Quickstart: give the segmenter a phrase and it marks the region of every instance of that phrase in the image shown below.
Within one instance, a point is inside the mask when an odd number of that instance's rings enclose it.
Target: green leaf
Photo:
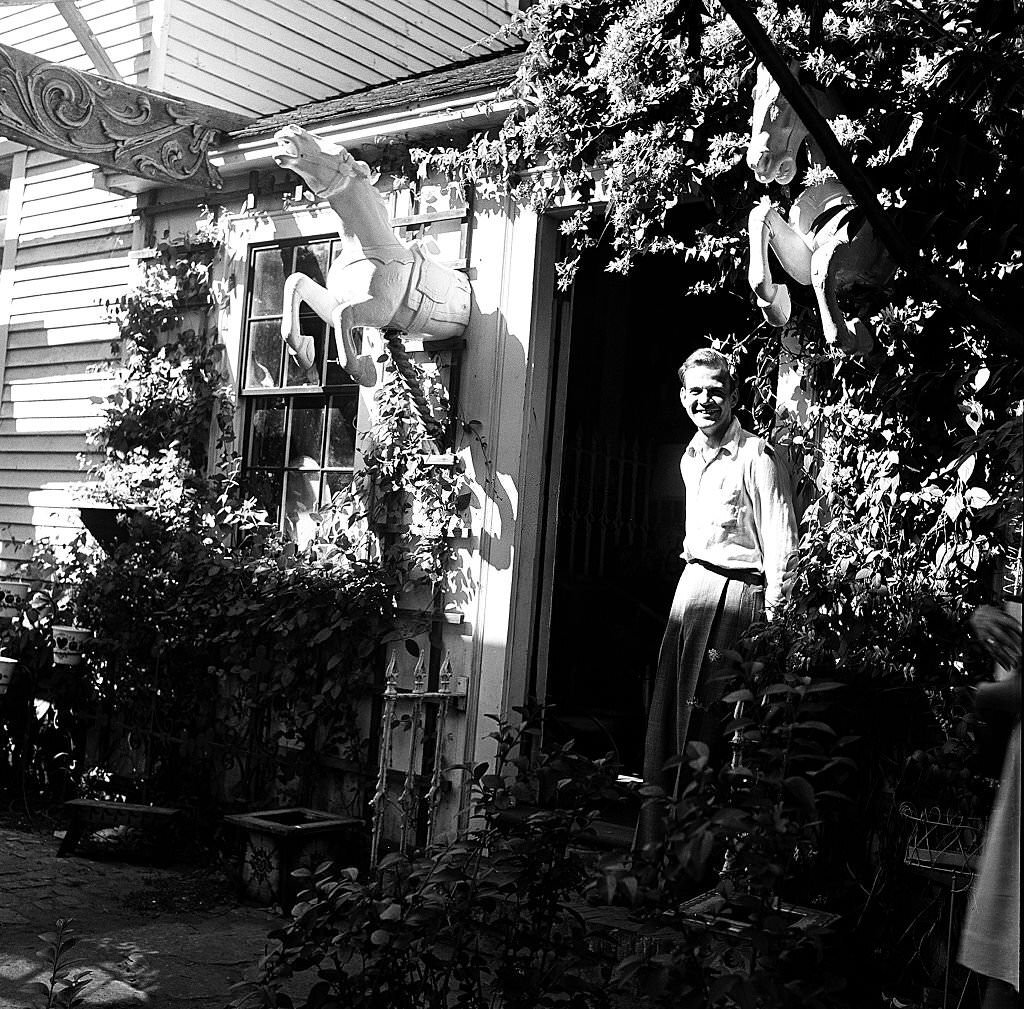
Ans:
[[[730,704],[734,704],[754,700],[754,695],[749,689],[743,688],[732,691],[722,698],[723,703]]]
[[[965,492],[964,499],[968,506],[974,509],[982,508],[991,503],[992,499],[988,491],[981,487],[971,487]]]
[[[793,730],[802,729],[808,729],[821,732],[833,736],[838,735],[833,727],[824,722],[817,720],[798,721],[793,726]]]
[[[798,688],[798,692],[806,694],[820,693],[844,688],[846,684],[835,681],[814,681],[811,684]]]
[[[813,786],[804,778],[800,776],[792,776],[784,779],[784,785],[787,791],[800,805],[809,810],[813,810],[815,806],[815,792]]]

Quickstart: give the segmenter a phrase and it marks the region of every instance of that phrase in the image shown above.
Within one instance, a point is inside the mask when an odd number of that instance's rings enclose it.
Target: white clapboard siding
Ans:
[[[54,268],[69,267],[81,261],[96,261],[96,257],[106,257],[119,248],[126,251],[131,248],[132,236],[132,223],[128,218],[123,224],[111,226],[103,225],[92,229],[84,228],[74,235],[62,233],[56,236],[43,236],[25,240],[20,245],[18,257],[19,266],[23,269],[45,264]]]
[[[0,535],[7,536],[6,526],[14,526],[19,539],[29,538],[33,539],[53,537],[63,532],[82,528],[78,513],[73,506],[62,507],[40,506],[19,503],[12,504],[0,504]]]
[[[114,225],[131,223],[131,205],[122,199],[109,197],[105,199],[91,199],[76,206],[72,212],[65,210],[57,210],[36,215],[27,221],[23,233],[25,237],[60,232],[70,232],[105,225]]]
[[[68,500],[68,494],[71,488],[51,480],[44,480],[45,486],[35,488],[17,487],[0,487],[0,507],[23,507],[51,511],[70,510],[71,506]]]
[[[124,264],[114,259],[92,261],[88,260],[72,263],[61,263],[56,270],[45,264],[37,264],[25,269],[19,269],[16,275],[18,296],[24,298],[52,293],[57,282],[63,291],[92,291],[111,286],[120,286],[123,282]]]
[[[23,350],[9,349],[5,384],[10,385],[19,381],[28,381],[44,375],[49,379],[87,374],[86,367],[106,359],[109,354],[109,340],[86,343],[70,344],[58,346],[35,347]]]
[[[216,0],[204,3],[197,0],[176,0],[170,11],[164,69],[160,87],[169,93],[254,115],[358,90],[378,83],[397,80],[505,48],[508,43],[487,38],[508,21],[516,0],[454,0],[444,5],[432,0],[393,0],[383,5],[360,0]]]
[[[53,479],[53,462],[49,457],[32,460],[33,464],[46,464],[46,468],[32,470],[11,468],[3,471],[3,483],[6,488],[27,488],[49,492],[59,491],[63,493],[70,491],[78,492],[79,485],[77,480],[73,481]],[[67,465],[74,469],[78,468],[78,459],[70,456]]]
[[[43,434],[71,434],[84,436],[96,426],[96,419],[93,415],[82,416],[80,410],[72,410],[73,416],[55,416],[58,405],[52,403],[50,412],[46,416],[24,417],[8,417],[3,415],[9,411],[9,405],[0,412],[0,425],[10,425],[20,434],[30,435]]]
[[[31,404],[41,409],[50,408],[54,402],[67,399],[69,391],[75,399],[95,404],[94,400],[104,398],[109,389],[109,380],[105,375],[96,373],[83,376],[76,380],[74,387],[70,391],[65,385],[57,386],[52,383],[43,381],[34,383],[27,381],[8,388],[4,405],[12,405],[17,408],[24,404]]]
[[[14,446],[0,446],[0,473],[3,477],[3,482],[11,486],[26,486],[25,480],[33,481],[32,485],[42,486],[62,481],[53,474],[75,473],[76,481],[62,480],[70,486],[77,482],[79,471],[79,457],[77,453],[53,451],[25,452]]]
[[[115,324],[111,322],[96,323],[89,322],[74,326],[41,328],[35,324],[22,323],[10,329],[7,347],[19,350],[33,349],[45,346],[62,346],[80,343],[104,343],[109,344],[117,340],[118,332]]]
[[[96,39],[125,81],[143,83],[148,66],[152,35],[152,21],[151,4],[145,0],[88,0],[77,5]],[[74,34],[53,4],[46,3],[18,6],[0,6],[0,42],[31,53],[47,60],[81,70],[93,70],[92,64]]]
[[[0,403],[0,419],[13,419],[19,422],[18,429],[26,433],[33,433],[38,421],[45,421],[58,418],[75,427],[80,427],[79,421],[85,421],[87,428],[95,426],[96,412],[99,406],[95,398],[80,388],[84,383],[51,383],[44,384],[40,390],[46,394],[44,398],[36,399],[25,395]]]
[[[29,151],[26,162],[24,195],[19,221],[19,240],[10,287],[9,315],[3,389],[0,398],[0,527],[11,526],[7,532],[0,531],[0,555],[9,560],[15,555],[7,539],[63,535],[80,526],[72,503],[81,496],[75,489],[89,477],[80,467],[79,454],[90,452],[85,435],[95,427],[109,382],[95,367],[109,361],[117,332],[105,304],[125,294],[130,277],[134,200],[94,189],[92,167],[38,151]]]

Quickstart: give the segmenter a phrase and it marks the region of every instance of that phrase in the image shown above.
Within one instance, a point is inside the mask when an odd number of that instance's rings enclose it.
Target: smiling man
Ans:
[[[691,355],[679,369],[681,403],[698,430],[682,456],[680,467],[685,490],[684,569],[677,587],[660,653],[645,743],[644,782],[671,788],[674,775],[663,772],[665,761],[682,752],[687,741],[702,740],[714,750],[722,745],[721,732],[710,706],[722,696],[722,683],[714,681],[716,653],[731,648],[753,622],[772,616],[791,588],[797,543],[797,527],[788,487],[769,444],[742,429],[733,412],[738,393],[726,356],[704,348]],[[658,840],[659,832],[649,823],[641,822],[640,844]]]

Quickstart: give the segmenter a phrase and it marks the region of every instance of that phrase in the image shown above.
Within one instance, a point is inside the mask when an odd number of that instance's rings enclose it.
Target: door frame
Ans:
[[[517,556],[508,637],[508,663],[503,711],[510,720],[519,721],[512,709],[527,703],[530,698],[543,699],[546,693],[548,639],[544,620],[550,618],[557,529],[545,519],[556,514],[560,487],[568,370],[575,289],[560,293],[557,287],[555,265],[564,257],[568,242],[558,229],[561,222],[579,207],[567,207],[549,211],[538,218],[529,363],[519,481],[521,506],[516,539]]]

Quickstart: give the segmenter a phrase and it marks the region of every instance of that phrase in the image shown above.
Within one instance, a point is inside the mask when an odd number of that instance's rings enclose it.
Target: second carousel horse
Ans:
[[[790,320],[791,304],[788,286],[772,276],[767,255],[770,247],[785,271],[794,280],[814,289],[826,341],[851,354],[868,354],[874,343],[871,329],[858,318],[847,320],[838,302],[838,293],[855,284],[882,286],[891,279],[894,267],[847,189],[834,178],[804,188],[794,200],[786,221],[765,196],[752,210],[749,217],[750,260],[749,279],[767,323],[778,327]],[[825,162],[804,125],[765,68],[759,64],[754,92],[754,111],[746,160],[759,182],[788,184],[796,177],[798,151],[807,141],[810,166],[824,168]],[[808,93],[826,120],[842,112],[829,92],[810,88]]]

